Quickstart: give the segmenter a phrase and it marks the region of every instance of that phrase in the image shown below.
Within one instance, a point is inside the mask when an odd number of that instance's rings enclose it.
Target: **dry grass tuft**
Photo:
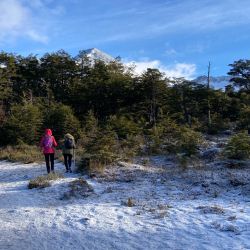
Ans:
[[[129,207],[134,207],[136,204],[134,199],[130,197],[126,200],[121,202],[122,204],[123,205]]]
[[[61,174],[57,173],[50,173],[50,174],[42,176],[39,176],[34,179],[29,181],[28,186],[29,189],[38,188],[43,188],[51,186],[50,181],[59,179],[64,178]]]
[[[197,208],[201,210],[204,214],[212,213],[213,214],[223,214],[225,213],[225,209],[217,205],[213,205],[215,206],[198,206]]]
[[[20,145],[14,146],[8,146],[0,149],[0,160],[7,160],[13,162],[20,162],[25,163],[40,162],[44,160],[44,156],[43,155],[38,147],[24,144]]]
[[[127,205],[128,207],[132,207],[135,206],[135,201],[130,197],[129,199],[128,197]]]
[[[93,192],[94,191],[92,187],[87,181],[82,178],[78,178],[80,179],[75,180],[71,182],[70,181],[69,188],[70,188],[68,192],[65,192],[62,198],[63,199],[69,199],[73,197],[79,198],[86,197],[90,196]]]

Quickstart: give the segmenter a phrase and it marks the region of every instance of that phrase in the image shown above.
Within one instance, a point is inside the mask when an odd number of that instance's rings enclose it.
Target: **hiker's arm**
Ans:
[[[53,135],[53,146],[56,147],[57,147],[58,144],[57,143]]]

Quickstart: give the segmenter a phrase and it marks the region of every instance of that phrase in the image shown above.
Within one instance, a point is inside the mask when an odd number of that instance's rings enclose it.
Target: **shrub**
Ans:
[[[125,116],[120,116],[118,117],[114,115],[115,116],[111,116],[108,122],[108,126],[109,125],[111,130],[115,131],[119,138],[120,139],[127,139],[127,137],[132,135],[135,136],[141,133],[141,129],[137,123],[130,119]]]
[[[82,157],[81,163],[78,167],[80,171],[85,171],[89,173],[95,171],[102,171],[104,166],[109,164],[113,162],[119,158],[119,142],[117,136],[113,131],[107,129],[101,130],[99,127],[95,134],[90,131],[89,135],[88,132],[85,137],[85,141],[82,141],[82,146],[84,147],[85,151]],[[85,159],[89,159],[87,166]]]
[[[182,169],[187,169],[188,167],[197,168],[201,168],[205,165],[202,164],[202,162],[197,156],[193,155],[189,156],[184,154],[177,154],[176,157],[176,159],[178,163],[179,167],[184,168]]]
[[[240,128],[245,129],[250,129],[250,106],[246,106],[240,111],[240,115],[239,124]]]
[[[79,137],[80,126],[80,122],[79,121],[74,115],[72,109],[68,106],[61,104],[55,104],[50,107],[50,108],[46,110],[45,114],[45,121],[44,126],[52,129],[54,134],[56,138],[63,138],[66,133],[70,133],[73,134],[76,139]]]
[[[148,130],[146,135],[145,150],[146,151],[145,153],[151,154],[155,154],[160,153],[165,150],[162,150],[163,140],[163,131],[160,127],[156,127]]]
[[[3,127],[1,133],[1,144],[6,144],[28,143],[32,143],[36,142],[40,139],[39,136],[41,132],[41,129],[43,121],[43,117],[42,113],[38,107],[30,104],[26,104],[24,105],[16,105],[11,108],[11,114],[8,118]]]
[[[120,148],[119,157],[124,160],[126,160],[130,159],[134,157],[142,152],[145,144],[145,140],[143,136],[141,135],[128,135],[126,139],[122,140],[120,140]]]
[[[39,176],[34,179],[29,181],[28,186],[29,189],[38,188],[42,188],[49,187],[50,185],[50,181],[59,179],[64,178],[61,174],[57,173],[50,173],[50,174],[43,176]]]
[[[102,172],[105,165],[110,164],[119,159],[128,159],[137,155],[143,146],[144,143],[143,136],[137,135],[138,129],[137,125],[134,122],[123,116],[119,118],[115,116],[111,116],[109,120],[105,126],[100,127],[98,121],[94,115],[93,111],[89,111],[85,118],[84,128],[83,128],[79,142],[84,150],[79,168],[80,171],[84,171],[88,173],[95,172]],[[119,136],[117,133],[120,133],[120,138]],[[117,121],[120,124],[116,124]],[[118,127],[121,125],[121,128]]]
[[[162,122],[155,128],[150,131],[149,138],[147,146],[149,153],[175,153],[173,154],[181,153],[188,156],[194,155],[197,153],[198,147],[203,141],[200,133],[193,130],[191,128],[177,125],[175,122],[169,119],[167,119]]]
[[[181,127],[177,133],[176,137],[177,137],[178,140],[177,145],[177,150],[183,153],[188,156],[195,155],[197,152],[199,145],[203,143],[202,137],[200,133],[196,132],[189,128],[185,127]]]
[[[155,154],[169,152],[173,148],[172,145],[174,142],[173,131],[177,130],[178,126],[173,120],[166,118],[159,123],[154,127],[146,131],[146,150],[148,154],[157,153]]]
[[[220,114],[216,113],[212,115],[212,122],[210,126],[205,126],[205,131],[203,132],[207,132],[209,134],[213,135],[217,134],[222,131],[230,128],[230,120],[223,117]]]
[[[223,155],[230,159],[242,160],[249,159],[250,157],[250,137],[245,133],[240,133],[231,137],[225,148],[223,152]]]
[[[86,147],[86,153],[90,154],[92,159],[94,159],[104,164],[105,165],[111,163],[118,158],[118,153],[119,143],[116,134],[112,131],[107,130],[105,131],[100,131],[93,137],[91,139]]]
[[[85,125],[82,131],[79,143],[84,149],[81,156],[80,163],[78,166],[78,170],[81,172],[85,172],[89,173],[93,172],[101,172],[104,166],[111,163],[118,158],[118,152],[119,144],[118,139],[116,133],[112,131],[109,127],[105,128],[99,128],[98,121],[95,117],[93,112],[90,110],[85,118]]]

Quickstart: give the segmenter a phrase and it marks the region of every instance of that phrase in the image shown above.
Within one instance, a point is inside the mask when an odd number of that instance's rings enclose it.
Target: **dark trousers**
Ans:
[[[70,170],[71,169],[72,159],[72,155],[70,154],[63,154],[64,158],[64,162],[66,169],[66,170]]]
[[[54,171],[54,153],[51,153],[47,154],[43,154],[45,155],[45,159],[46,163],[47,172],[50,173],[50,171]]]

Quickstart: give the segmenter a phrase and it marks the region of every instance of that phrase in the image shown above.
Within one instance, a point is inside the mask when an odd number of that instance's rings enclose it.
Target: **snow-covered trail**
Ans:
[[[78,175],[71,174],[69,178],[58,181],[51,187],[39,190],[38,189],[28,190],[27,188],[28,180],[45,173],[45,168],[35,164],[27,165],[2,162],[0,165],[1,170],[0,177],[0,249],[128,249],[135,248],[142,249],[143,247],[137,244],[138,239],[137,230],[140,230],[141,225],[134,227],[134,212],[129,208],[120,210],[121,204],[100,200],[97,193],[89,199],[81,200],[69,200],[65,201],[60,199],[67,186],[68,182],[78,178]],[[55,168],[58,172],[63,172],[63,166],[57,164]],[[165,243],[160,241],[153,246],[163,246]],[[142,232],[146,231],[151,229],[142,225]],[[102,187],[96,187],[95,189],[101,192]],[[143,241],[147,242],[146,237]],[[148,243],[150,247],[150,238]]]
[[[29,249],[154,249],[245,249],[250,249],[250,214],[249,201],[242,198],[239,194],[239,190],[228,194],[221,191],[217,198],[204,195],[201,186],[182,182],[181,177],[175,178],[160,168],[150,168],[138,165],[128,165],[128,167],[118,167],[108,173],[108,178],[87,181],[94,187],[94,193],[88,197],[82,198],[62,199],[64,192],[68,190],[69,182],[78,178],[78,174],[67,174],[64,179],[54,181],[52,186],[44,189],[27,189],[28,180],[45,173],[45,167],[38,164],[17,164],[0,161],[0,250]],[[130,196],[135,200],[135,206],[131,207],[124,205]],[[58,162],[55,167],[57,172],[64,172],[63,166]]]

